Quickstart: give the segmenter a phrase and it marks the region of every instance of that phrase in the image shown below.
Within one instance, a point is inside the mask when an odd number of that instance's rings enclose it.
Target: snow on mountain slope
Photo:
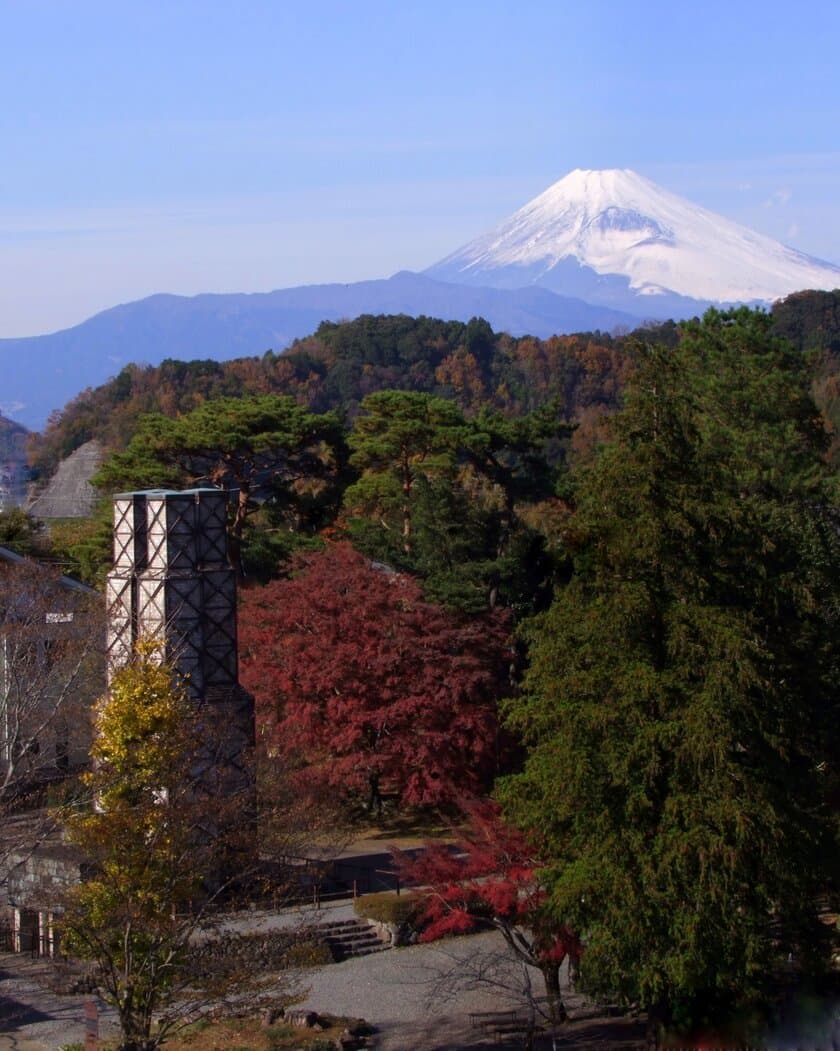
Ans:
[[[840,287],[840,267],[809,257],[669,192],[630,170],[575,170],[539,195],[491,232],[477,238],[425,272],[442,280],[506,287],[536,284],[569,294],[582,295],[580,287],[570,288],[568,281],[575,279],[569,264],[593,270],[594,275],[624,277],[635,296],[659,296],[667,293],[714,302],[770,301],[801,289],[832,289]]]

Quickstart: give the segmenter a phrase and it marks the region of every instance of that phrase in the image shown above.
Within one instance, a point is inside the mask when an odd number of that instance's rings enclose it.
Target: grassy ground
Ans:
[[[377,824],[361,822],[353,831],[353,840],[394,845],[403,848],[422,845],[429,840],[447,841],[454,838],[454,822],[445,816],[425,811],[409,811],[394,813],[386,812]]]

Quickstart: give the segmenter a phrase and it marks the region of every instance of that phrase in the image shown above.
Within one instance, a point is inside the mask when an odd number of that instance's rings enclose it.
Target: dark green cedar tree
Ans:
[[[826,498],[825,431],[809,395],[801,358],[773,332],[770,317],[745,308],[686,324],[677,349],[642,345],[624,409],[614,418],[610,440],[579,480],[573,525],[574,573],[547,613],[529,623],[529,665],[521,694],[508,704],[509,721],[529,748],[524,771],[504,781],[500,791],[509,815],[538,838],[550,863],[544,873],[554,915],[583,937],[582,979],[588,989],[643,1004],[655,1025],[682,1028],[719,1024],[731,1012],[768,1001],[768,990],[789,956],[805,971],[817,971],[826,961],[825,929],[817,922],[817,900],[830,889],[838,868],[837,827],[826,799],[837,770],[836,727],[838,686],[837,618],[840,583],[839,519]]]

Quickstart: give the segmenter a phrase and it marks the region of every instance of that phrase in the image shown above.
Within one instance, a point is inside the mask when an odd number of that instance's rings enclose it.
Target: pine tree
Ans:
[[[463,415],[454,403],[423,393],[412,391],[385,390],[364,398],[351,438],[351,463],[361,471],[361,479],[345,493],[345,503],[349,509],[363,508],[384,515],[397,512],[403,549],[407,555],[413,550],[412,519],[417,479],[452,475],[455,469],[457,449],[464,438],[466,427]]]
[[[308,513],[317,518],[316,507],[328,504],[330,491],[344,467],[344,438],[340,421],[334,413],[316,415],[301,407],[291,396],[265,394],[248,398],[219,398],[202,404],[184,416],[172,419],[157,413],[142,417],[139,429],[124,452],[112,454],[93,481],[103,489],[170,487],[209,485],[229,489],[235,494],[229,525],[231,557],[235,568],[242,572],[241,552],[246,536],[246,521],[266,504],[298,526]]]

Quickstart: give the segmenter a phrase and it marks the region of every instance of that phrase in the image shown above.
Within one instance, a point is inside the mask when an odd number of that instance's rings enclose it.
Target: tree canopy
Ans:
[[[528,650],[524,689],[507,703],[508,730],[521,737],[524,766],[499,788],[508,818],[520,825],[531,856],[526,879],[543,894],[533,930],[575,930],[586,943],[582,977],[589,988],[641,1003],[661,1022],[690,1025],[764,996],[781,960],[811,973],[826,960],[815,904],[837,866],[838,755],[829,732],[837,713],[836,631],[840,550],[836,465],[840,462],[837,293],[802,293],[775,307],[772,315],[741,309],[617,338],[596,334],[512,339],[475,318],[467,325],[395,316],[326,324],[286,352],[221,364],[165,362],[155,370],[128,366],[106,387],[87,392],[53,422],[38,454],[43,465],[88,436],[105,436],[114,455],[101,476],[110,488],[213,484],[238,490],[230,511],[233,543],[285,578],[242,599],[243,675],[258,697],[267,767],[276,759],[314,790],[378,805],[389,795],[406,804],[450,804],[487,789],[499,765],[498,701]],[[51,542],[94,570],[102,532],[56,527]],[[5,522],[7,539],[35,542],[34,524],[14,514]],[[526,617],[546,606],[509,649],[506,615]],[[465,919],[456,906],[439,918],[444,926]],[[449,906],[463,889],[453,875]]]
[[[392,390],[369,395],[363,402],[351,436],[351,462],[361,473],[361,479],[344,495],[347,506],[361,505],[382,515],[394,508],[399,508],[401,538],[404,552],[410,555],[412,548],[412,508],[416,483],[421,476],[427,480],[439,475],[447,476],[454,472],[459,448],[464,442],[467,423],[455,403],[420,392]]]
[[[194,751],[194,713],[152,640],[140,642],[136,660],[115,675],[109,693],[100,701],[96,713],[96,735],[92,749],[94,768],[85,778],[97,802],[89,811],[73,804],[62,816],[69,840],[84,852],[91,875],[67,893],[62,923],[64,948],[77,957],[94,961],[107,999],[117,1008],[125,1051],[151,1051],[162,1043],[180,1017],[178,1009],[171,1016],[166,1009],[181,987],[190,939],[199,926],[198,915],[192,913],[191,902],[200,895],[206,866],[213,863],[220,844],[206,836],[199,846],[197,831],[201,826],[189,770]]]
[[[324,853],[333,810],[322,802],[314,813],[311,799],[301,800],[283,769],[261,781],[257,793],[246,778],[234,789],[213,746],[219,716],[190,700],[156,639],[140,638],[132,661],[112,676],[109,690],[96,705],[92,768],[83,779],[91,795],[75,799],[56,813],[69,840],[83,855],[82,882],[66,891],[60,922],[64,952],[91,962],[104,998],[116,1008],[122,1032],[121,1051],[154,1051],[182,1028],[206,1016],[241,1015],[243,1002],[252,1010],[276,1009],[301,997],[297,970],[309,957],[304,930],[290,927],[271,938],[226,930],[220,922],[220,906],[231,905],[242,888],[274,896],[299,891],[301,864],[316,836]],[[252,772],[252,756],[245,750],[235,760]],[[258,828],[260,850],[254,850]]]
[[[533,609],[549,570],[540,535],[525,523],[525,510],[553,497],[559,454],[548,446],[568,437],[570,428],[559,421],[556,405],[514,420],[485,408],[469,420],[455,403],[415,391],[381,391],[364,399],[350,435],[351,462],[362,474],[344,493],[344,509],[351,535],[363,551],[422,577],[428,596],[450,607],[473,612],[502,604]]]

